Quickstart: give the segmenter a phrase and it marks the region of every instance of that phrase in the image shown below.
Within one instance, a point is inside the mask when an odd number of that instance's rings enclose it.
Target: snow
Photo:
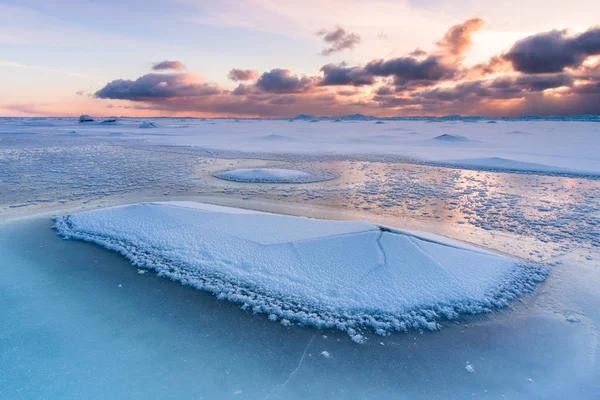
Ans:
[[[466,167],[474,169],[490,169],[559,174],[600,175],[600,153],[596,151],[600,144],[600,119],[594,116],[565,118],[547,117],[535,117],[491,120],[479,117],[415,118],[396,118],[380,119],[385,124],[377,124],[378,119],[357,115],[334,118],[304,116],[294,119],[219,119],[169,118],[152,119],[120,118],[118,124],[124,140],[164,146],[191,146],[215,154],[238,158],[276,159],[298,157],[343,157],[368,161],[404,161]],[[75,129],[90,139],[119,140],[119,137],[107,137],[115,123],[89,122],[82,124],[71,118],[7,118],[0,120],[0,134],[23,131],[56,135],[56,127],[66,130]],[[511,164],[508,168],[499,159]]]
[[[93,122],[94,120],[93,118],[88,115],[82,115],[79,117],[79,121],[80,123],[85,122]]]
[[[524,262],[431,234],[422,234],[390,228],[362,221],[345,222],[278,215],[190,202],[165,202],[161,203],[143,203],[84,212],[56,218],[54,227],[63,237],[93,242],[123,254],[137,267],[156,270],[160,275],[215,294],[218,298],[240,303],[247,309],[297,323],[344,330],[359,344],[365,340],[362,330],[369,328],[380,334],[411,329],[438,329],[440,320],[456,318],[462,314],[475,314],[502,307],[518,296],[531,290],[546,277],[545,267]]]
[[[461,142],[470,141],[467,137],[459,135],[443,134],[442,135],[434,137],[433,140],[451,142]]]
[[[443,164],[459,167],[469,167],[479,169],[504,170],[513,171],[547,172],[568,174],[571,173],[576,174],[577,171],[575,171],[565,168],[553,167],[555,166],[518,161],[497,157],[493,157],[491,158],[480,158],[460,160],[448,160]]]
[[[139,128],[145,129],[152,128],[157,128],[157,125],[153,122],[143,121],[139,126]]]
[[[56,135],[58,136],[74,136],[72,137],[79,136],[83,136],[83,135],[77,132],[72,130],[64,133],[60,133]]]
[[[215,174],[216,177],[225,180],[241,182],[268,183],[303,183],[316,182],[328,180],[335,178],[335,174],[330,173],[326,171],[316,171],[312,172],[298,170],[277,168],[251,168],[249,169],[236,169],[222,172]]]

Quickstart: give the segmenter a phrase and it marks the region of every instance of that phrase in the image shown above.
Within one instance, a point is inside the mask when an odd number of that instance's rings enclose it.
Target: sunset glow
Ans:
[[[500,11],[493,1],[478,2],[476,10],[459,2],[430,2],[423,6],[409,1],[347,2],[305,2],[253,0],[249,2],[211,1],[144,2],[143,7],[127,3],[116,16],[111,9],[113,1],[91,3],[85,12],[65,0],[51,7],[35,0],[0,4],[0,42],[3,49],[0,61],[0,116],[69,116],[81,114],[145,116],[184,116],[289,117],[302,113],[318,115],[339,115],[357,113],[379,116],[410,115],[483,114],[493,116],[594,114],[600,112],[600,29],[592,17],[600,12],[598,4],[579,0],[586,13],[573,12],[567,20],[559,8],[536,2],[505,4]],[[519,18],[506,11],[511,5],[520,9]]]

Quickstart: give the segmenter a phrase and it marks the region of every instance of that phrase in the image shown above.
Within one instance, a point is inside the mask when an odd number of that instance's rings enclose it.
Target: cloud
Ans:
[[[444,54],[453,57],[459,57],[463,55],[465,51],[471,47],[472,43],[472,34],[482,29],[487,24],[482,18],[472,18],[460,24],[455,25],[449,29],[441,40],[436,43],[443,50]]]
[[[418,48],[415,48],[411,53],[410,51],[409,56],[414,57],[422,57],[427,55],[428,53],[422,49]]]
[[[166,60],[161,62],[157,63],[152,66],[152,70],[156,71],[171,70],[183,70],[185,69],[185,65],[179,61],[175,60],[171,61]]]
[[[325,43],[330,46],[322,50],[321,54],[327,56],[337,52],[349,49],[354,49],[355,45],[359,44],[361,40],[360,36],[354,33],[348,32],[344,29],[338,26],[333,31],[322,30],[317,32],[317,36],[322,36]]]
[[[87,74],[75,72],[70,71],[58,68],[47,67],[43,66],[29,65],[10,61],[6,60],[0,60],[0,66],[10,67],[15,68],[35,70],[56,73],[62,74],[74,77],[89,77],[89,75]]]
[[[562,72],[566,68],[579,68],[588,56],[600,54],[600,27],[596,27],[578,35],[569,36],[566,30],[555,30],[530,36],[516,42],[504,56],[512,65],[515,70],[526,74]]]
[[[234,68],[230,70],[228,74],[228,78],[233,81],[244,81],[255,80],[260,77],[259,76],[259,72],[255,70],[250,70],[246,69],[246,70]]]
[[[342,65],[328,64],[320,69],[324,73],[324,77],[318,85],[325,86],[350,85],[355,86],[371,85],[374,83],[375,79],[374,75],[370,73],[363,68],[359,67],[346,67]]]
[[[388,60],[374,60],[370,62],[365,66],[365,70],[374,75],[382,77],[394,77],[396,85],[409,85],[415,82],[434,82],[452,78],[457,72],[454,66],[446,64],[439,56],[429,56],[423,60],[412,57],[401,57]]]
[[[291,71],[286,69],[272,69],[271,71],[263,73],[257,81],[255,87],[260,90],[267,93],[276,93],[283,94],[296,93],[308,90],[308,89],[314,85],[315,79],[307,77],[301,77],[296,75],[292,75]]]
[[[564,31],[545,32],[525,38],[515,43],[508,52],[491,57],[488,61],[474,66],[464,66],[462,57],[471,44],[471,35],[485,24],[480,18],[473,18],[450,28],[430,53],[419,49],[406,56],[387,59],[375,59],[363,65],[354,65],[329,63],[322,66],[318,75],[310,76],[294,73],[286,68],[275,68],[261,74],[253,70],[232,69],[227,76],[239,84],[232,90],[203,82],[198,76],[187,72],[150,73],[133,80],[118,79],[108,83],[94,94],[96,98],[127,101],[122,106],[146,112],[169,113],[194,113],[204,115],[287,117],[299,114],[332,115],[360,113],[382,116],[454,114],[473,115],[575,114],[586,113],[600,113],[600,57],[589,58],[600,53],[598,28],[593,28],[583,33],[570,36]],[[338,36],[348,35],[345,31]]]
[[[65,116],[65,114],[59,111],[55,111],[46,105],[32,104],[0,104],[0,110],[4,110],[9,111],[11,115],[25,115],[48,116]]]
[[[118,99],[140,101],[155,99],[163,99],[177,97],[189,97],[208,96],[217,94],[221,91],[218,87],[204,83],[198,82],[197,77],[192,74],[181,73],[175,74],[161,74],[151,73],[142,76],[134,81],[120,79],[111,81],[94,94],[95,97],[105,99]]]
[[[528,94],[542,92],[545,90],[563,87],[571,87],[574,82],[573,76],[566,74],[559,74],[555,75],[539,75],[523,76],[503,77],[487,80],[478,80],[462,82],[452,87],[427,89],[412,93],[412,98],[434,99],[444,102],[469,101],[481,100],[482,98],[488,100],[502,100],[520,98],[525,98]]]

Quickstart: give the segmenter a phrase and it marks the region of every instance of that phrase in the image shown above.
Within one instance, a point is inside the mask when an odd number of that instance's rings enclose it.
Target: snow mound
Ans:
[[[221,172],[213,175],[220,179],[239,182],[264,183],[307,183],[323,181],[334,179],[336,175],[327,171],[305,171],[289,169],[271,168],[256,168],[252,169],[237,169]]]
[[[139,128],[145,129],[152,128],[157,128],[157,125],[153,122],[143,121],[139,126]]]
[[[81,123],[86,122],[93,122],[94,120],[93,118],[88,115],[81,115],[79,119],[80,124]]]
[[[439,320],[456,318],[463,314],[475,314],[506,306],[509,301],[526,292],[545,279],[548,270],[540,266],[525,263],[462,243],[430,234],[422,234],[389,228],[362,221],[345,222],[278,215],[190,202],[169,202],[165,203],[144,203],[90,211],[55,218],[54,228],[65,238],[93,242],[126,256],[135,267],[156,270],[159,275],[213,293],[219,298],[242,304],[242,308],[269,315],[270,319],[287,324],[294,322],[322,328],[335,328],[346,331],[350,336],[365,339],[360,332],[369,328],[380,334],[411,329],[439,329]]]
[[[294,139],[283,135],[275,134],[269,134],[271,135],[267,135],[260,137],[260,139],[270,141],[294,141]]]
[[[459,135],[446,134],[442,134],[433,138],[433,140],[447,142],[461,142],[470,141],[467,137]]]

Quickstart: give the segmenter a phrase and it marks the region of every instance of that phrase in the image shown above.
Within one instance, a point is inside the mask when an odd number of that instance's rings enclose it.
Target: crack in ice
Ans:
[[[283,390],[289,381],[292,377],[300,368],[306,355],[308,349],[316,336],[316,332],[312,337],[308,343],[296,368],[290,373],[285,381],[281,384],[276,385],[266,397],[264,397],[265,400],[271,397],[276,389],[279,388],[279,393]]]
[[[357,281],[361,282],[375,271],[381,268],[386,267],[387,263],[387,256],[381,242],[382,237],[385,232],[390,232],[386,229],[380,227],[380,232],[376,240],[376,241],[381,258],[384,261],[379,263],[374,267],[369,270],[360,277]]]

